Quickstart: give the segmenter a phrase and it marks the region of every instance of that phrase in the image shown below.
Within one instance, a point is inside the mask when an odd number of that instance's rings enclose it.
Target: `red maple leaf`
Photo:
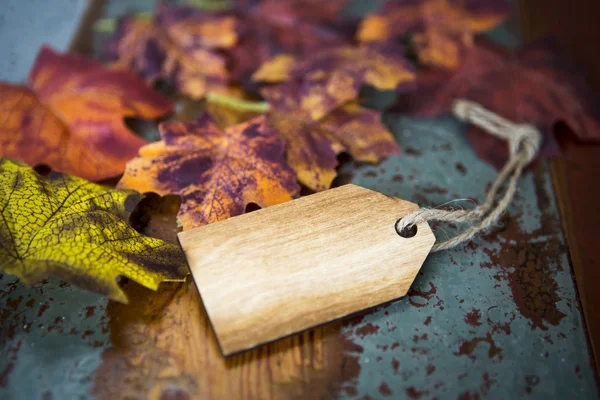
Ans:
[[[600,117],[596,100],[579,72],[564,60],[550,44],[538,44],[515,54],[493,49],[488,46],[477,46],[470,52],[463,65],[453,73],[437,70],[425,71],[417,76],[419,90],[400,99],[400,103],[394,107],[395,111],[407,112],[412,115],[430,117],[450,112],[453,100],[459,97],[474,101],[504,117],[517,123],[530,123],[541,129],[544,135],[544,142],[541,152],[542,157],[556,155],[559,148],[553,135],[555,125],[560,122],[565,123],[581,141],[600,141]],[[508,151],[498,151],[507,147],[499,140],[471,126],[467,135],[478,155],[496,166],[502,166],[508,157]]]

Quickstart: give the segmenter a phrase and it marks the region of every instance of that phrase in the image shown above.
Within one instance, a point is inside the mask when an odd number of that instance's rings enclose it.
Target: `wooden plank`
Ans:
[[[600,213],[594,210],[596,199],[600,197],[600,186],[598,186],[597,174],[600,169],[600,146],[583,145],[572,140],[564,143],[564,157],[554,160],[551,164],[555,191],[561,214],[561,218],[567,239],[571,261],[588,332],[588,336],[595,361],[597,375],[600,362],[600,319],[596,316],[595,311],[600,303],[600,292],[595,288],[600,280],[600,270],[598,252],[600,245],[600,237],[597,233],[597,228],[600,224]]]
[[[594,287],[600,278],[598,266],[598,250],[600,246],[600,240],[595,228],[600,222],[599,213],[592,211],[600,191],[596,178],[600,163],[600,148],[565,139],[563,144],[564,157],[554,160],[551,165],[555,191],[560,208],[561,218],[567,238],[571,262],[584,315],[593,356],[597,367],[600,362],[600,320],[595,315],[594,310],[600,306],[600,293]],[[596,0],[581,0],[574,4],[560,0],[519,0],[519,18],[524,38],[527,44],[549,36],[557,41],[563,52],[582,66],[588,81],[593,88],[600,89],[600,55],[593,43],[600,41],[600,25],[596,22],[600,11],[600,2]],[[595,370],[598,378],[599,371],[596,366]]]
[[[223,353],[229,355],[342,317],[405,295],[436,239],[426,223],[419,225],[415,236],[408,238],[399,237],[395,229],[396,220],[419,207],[415,204],[352,185],[341,187],[181,233],[178,236]]]

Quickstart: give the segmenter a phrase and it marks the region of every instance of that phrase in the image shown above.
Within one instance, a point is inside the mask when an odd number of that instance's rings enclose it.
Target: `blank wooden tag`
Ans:
[[[327,322],[405,295],[434,243],[435,238],[426,222],[417,226],[416,236],[404,239],[395,231],[395,221],[419,207],[415,204],[353,185],[340,187],[180,233],[179,241],[186,254],[194,279],[224,355],[235,353]]]

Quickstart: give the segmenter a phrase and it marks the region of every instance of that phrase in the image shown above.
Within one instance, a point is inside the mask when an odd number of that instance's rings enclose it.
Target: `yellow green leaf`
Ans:
[[[143,196],[133,191],[118,190],[91,183],[83,179],[53,172],[46,177],[40,175],[31,168],[22,163],[0,158],[0,269],[19,277],[22,282],[30,284],[54,274],[68,282],[88,290],[107,295],[114,300],[127,303],[127,297],[117,284],[117,277],[125,276],[155,291],[162,281],[181,281],[187,273],[186,263],[179,246],[140,234],[129,225],[128,217]]]

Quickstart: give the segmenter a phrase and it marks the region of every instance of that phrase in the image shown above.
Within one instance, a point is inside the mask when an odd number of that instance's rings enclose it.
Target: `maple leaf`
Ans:
[[[533,46],[513,55],[509,53],[478,45],[472,50],[459,70],[452,74],[444,71],[430,71],[418,77],[419,91],[403,97],[395,110],[418,116],[430,117],[450,112],[454,99],[463,98],[474,101],[502,116],[517,123],[528,123],[539,127],[545,136],[540,155],[549,156],[556,154],[559,148],[553,135],[553,128],[557,122],[565,122],[581,141],[600,141],[600,116],[598,104],[580,73],[565,61],[554,48],[545,43]],[[500,152],[497,148],[506,148],[506,143],[471,126],[467,135],[478,155],[498,167],[504,164],[508,156],[508,152]]]
[[[181,196],[182,204],[178,215],[185,230],[244,213],[248,204],[253,203],[265,207],[290,200],[300,192],[294,172],[285,164],[283,143],[272,129],[267,126],[265,116],[260,116],[222,131],[207,113],[192,122],[168,122],[160,125],[162,140],[140,148],[139,156],[128,163],[125,173],[118,185],[119,187],[135,189],[141,192],[154,192],[160,194],[176,194]]]
[[[317,119],[325,115],[338,106],[358,98],[359,90],[363,85],[370,85],[380,90],[400,90],[407,91],[415,88],[415,74],[412,66],[403,56],[403,49],[390,44],[368,44],[358,47],[344,46],[326,50],[302,58],[298,58],[288,54],[279,55],[268,61],[253,75],[253,80],[271,82],[269,83],[288,81],[292,79],[309,81],[323,88],[319,91],[315,90],[311,93],[317,97],[303,99],[304,102],[312,104],[311,115],[313,119]]]
[[[126,161],[136,155],[138,149],[147,142],[132,132],[124,125],[123,117],[139,117],[147,119],[155,119],[171,111],[172,106],[168,100],[146,87],[144,83],[130,73],[107,70],[96,62],[77,55],[62,55],[44,46],[40,52],[29,75],[29,87],[0,83],[0,156],[17,158],[33,166],[46,165],[55,170],[94,180],[99,180],[119,175],[123,172]]]
[[[235,17],[209,14],[190,8],[177,8],[159,7],[152,19],[140,17],[125,17],[119,20],[117,32],[114,37],[107,42],[105,52],[108,58],[115,61],[113,67],[117,69],[125,69],[135,72],[150,84],[163,79],[181,93],[194,99],[201,99],[210,91],[220,91],[226,86],[229,79],[224,56],[214,50],[230,47],[237,42]]]
[[[107,295],[114,300],[127,303],[127,298],[116,282],[117,277],[125,276],[155,291],[161,281],[182,280],[187,273],[185,259],[179,247],[161,240],[141,235],[128,224],[128,216],[142,197],[139,193],[112,189],[91,183],[83,179],[53,172],[45,178],[24,164],[0,158],[0,202],[2,217],[0,224],[0,268],[19,277],[24,283],[31,284],[54,274],[66,281],[88,290]]]
[[[388,156],[399,152],[399,148],[393,136],[381,121],[379,113],[362,107],[354,103],[349,103],[339,108],[329,107],[330,111],[324,115],[313,112],[314,103],[303,101],[307,98],[311,99],[316,97],[313,91],[322,92],[322,86],[307,82],[301,83],[294,81],[262,89],[262,94],[269,103],[271,108],[268,114],[269,122],[277,131],[286,144],[286,156],[288,164],[297,172],[299,181],[311,189],[317,191],[328,189],[336,175],[337,155],[342,152],[347,152],[359,161],[375,163]]]
[[[411,34],[412,43],[420,60],[423,64],[451,69],[458,67],[467,49],[473,46],[474,34],[490,30],[505,20],[511,10],[506,2],[495,0],[403,0],[396,2],[387,2],[377,11],[367,16],[361,23],[357,35],[359,42],[384,41]]]
[[[239,31],[239,41],[237,45],[225,51],[229,57],[232,77],[241,83],[247,83],[252,73],[265,61],[276,54],[289,53],[299,56],[310,54],[316,51],[342,45],[350,41],[349,35],[345,35],[341,29],[333,29],[332,23],[335,16],[347,1],[341,0],[324,2],[317,0],[310,0],[306,1],[294,0],[289,1],[269,0],[238,6],[236,12],[240,20]]]

